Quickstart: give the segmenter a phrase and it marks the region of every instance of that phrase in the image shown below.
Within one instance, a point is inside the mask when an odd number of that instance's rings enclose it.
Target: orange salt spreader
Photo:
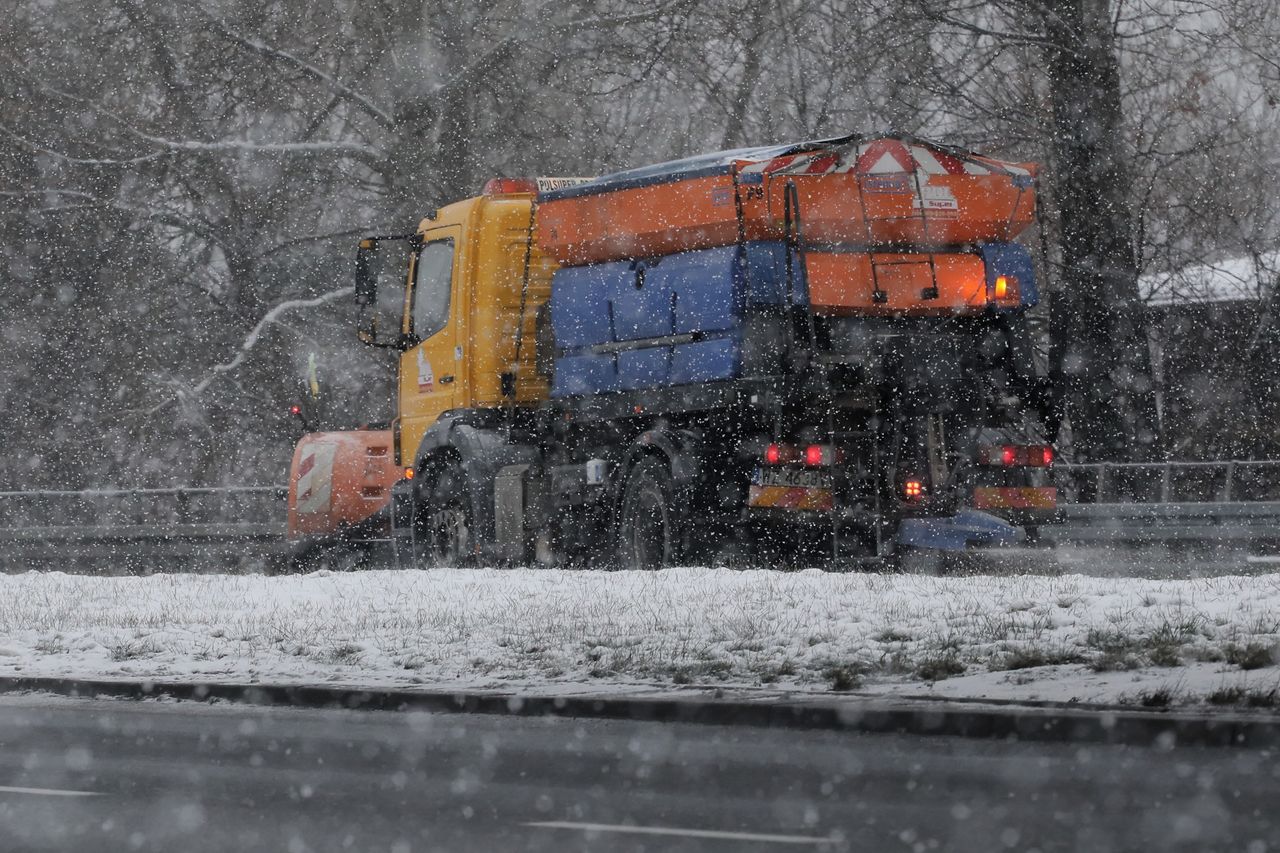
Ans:
[[[542,193],[539,197],[537,232],[538,247],[565,265],[577,265],[629,258],[656,256],[747,241],[784,239],[787,225],[786,195],[790,191],[807,245],[880,246],[932,248],[984,241],[1010,241],[1033,221],[1035,208],[1035,164],[1004,162],[960,149],[907,136],[853,136],[821,141],[730,151],[645,167]]]

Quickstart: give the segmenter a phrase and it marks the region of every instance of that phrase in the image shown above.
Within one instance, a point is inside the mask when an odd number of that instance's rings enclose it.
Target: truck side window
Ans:
[[[416,265],[412,315],[412,331],[420,339],[425,339],[443,329],[447,321],[449,313],[454,247],[452,238],[425,243],[420,249]]]

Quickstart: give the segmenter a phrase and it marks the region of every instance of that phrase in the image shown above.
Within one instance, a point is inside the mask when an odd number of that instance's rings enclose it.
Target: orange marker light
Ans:
[[[1021,300],[1020,282],[1016,276],[1004,275],[998,275],[992,283],[989,291],[992,301],[1008,306],[1017,306]]]
[[[904,495],[909,499],[917,499],[923,496],[923,484],[920,480],[911,479],[904,482]]]
[[[493,178],[486,182],[481,193],[486,196],[491,196],[537,192],[537,184],[535,180],[527,178]]]
[[[414,475],[414,469],[410,467],[404,468],[404,479],[412,479]]]

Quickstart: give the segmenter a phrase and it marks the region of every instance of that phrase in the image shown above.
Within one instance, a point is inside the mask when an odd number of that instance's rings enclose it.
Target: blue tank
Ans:
[[[551,324],[559,352],[555,362],[552,396],[559,397],[733,379],[741,375],[743,329],[752,309],[784,302],[786,287],[786,245],[781,242],[755,242],[746,244],[693,251],[651,259],[611,262],[559,269],[553,277],[550,304]],[[794,268],[798,303],[805,301],[798,262]]]

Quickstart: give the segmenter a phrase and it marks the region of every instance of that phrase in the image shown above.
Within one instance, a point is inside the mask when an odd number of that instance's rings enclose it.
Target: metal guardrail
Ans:
[[[19,570],[89,564],[119,571],[174,571],[167,558],[198,557],[202,566],[221,568],[254,566],[285,551],[287,486],[241,486],[120,489],[0,491],[0,570]]]
[[[259,486],[104,489],[77,491],[0,491],[0,569],[18,570],[80,560],[111,565],[127,571],[173,570],[164,558],[200,557],[207,566],[250,565],[282,555],[288,546],[285,537],[286,486]],[[1092,544],[1165,543],[1280,543],[1280,460],[1226,460],[1209,462],[1114,463],[1058,464],[1051,473],[1062,503],[1062,523],[1043,527],[1040,535],[1050,542]]]
[[[1280,501],[1252,502],[1138,503],[1069,504],[1062,506],[1062,523],[1042,527],[1040,531],[1043,540],[1054,543],[1095,544],[1154,544],[1195,543],[1224,546],[1280,544]]]
[[[1224,460],[1218,461],[1131,463],[1067,463],[1054,466],[1054,478],[1065,502],[1074,504],[1115,503],[1183,503],[1254,502],[1280,500],[1280,460]]]
[[[1053,479],[1059,490],[1063,523],[1044,528],[1043,537],[1052,542],[1085,544],[1194,543],[1229,545],[1280,543],[1280,460],[1222,460],[1216,461],[1133,463],[1065,463],[1054,468]]]
[[[251,486],[118,489],[0,491],[0,531],[34,527],[110,527],[209,524],[234,525],[275,518],[283,522],[287,487],[270,485]]]

